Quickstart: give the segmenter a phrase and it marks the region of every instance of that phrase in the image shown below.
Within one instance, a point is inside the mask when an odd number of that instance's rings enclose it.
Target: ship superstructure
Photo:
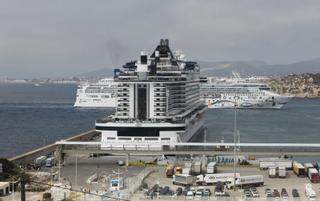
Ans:
[[[181,54],[175,56],[171,51],[169,47],[169,41],[166,39],[161,39],[160,43],[155,50],[150,56],[143,51],[139,61],[132,61],[125,64],[122,70],[116,69],[115,71],[114,82],[118,84],[116,112],[111,116],[96,121],[96,130],[101,132],[101,140],[104,142],[139,142],[143,143],[147,142],[185,142],[189,141],[198,134],[202,132],[204,128],[203,119],[203,113],[206,108],[199,98],[200,94],[199,68],[196,62],[190,62],[185,60]]]

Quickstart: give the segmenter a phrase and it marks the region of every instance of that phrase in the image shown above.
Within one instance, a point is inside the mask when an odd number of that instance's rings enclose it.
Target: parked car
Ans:
[[[210,189],[205,189],[204,192],[204,196],[207,197],[211,196],[211,192]]]
[[[296,198],[299,197],[300,197],[299,193],[297,189],[292,189],[292,196]]]

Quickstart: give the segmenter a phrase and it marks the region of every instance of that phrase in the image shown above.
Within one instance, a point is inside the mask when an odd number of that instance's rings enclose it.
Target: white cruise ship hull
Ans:
[[[183,123],[171,123],[165,122],[161,123],[143,122],[139,123],[135,122],[129,123],[131,122],[96,122],[96,131],[101,132],[101,143],[102,141],[101,149],[108,150],[124,150],[122,149],[131,150],[161,150],[162,148],[161,143],[189,142],[190,141],[197,138],[199,135],[203,134],[204,128],[205,130],[203,115],[204,109],[202,111],[188,119]],[[122,132],[128,130],[128,135],[122,133]],[[135,135],[134,132],[139,133],[139,135]],[[155,131],[159,133],[155,135]],[[146,133],[141,134],[142,131]]]
[[[103,108],[116,107],[117,103],[117,98],[109,98],[105,99],[99,99],[95,101],[94,99],[77,99],[74,105],[74,107],[94,108]]]
[[[286,96],[277,96],[272,100],[256,101],[252,100],[248,101],[238,101],[237,103],[232,101],[216,99],[205,99],[205,104],[209,107],[207,108],[216,109],[232,108],[247,109],[280,109],[288,102],[289,102],[292,97]]]

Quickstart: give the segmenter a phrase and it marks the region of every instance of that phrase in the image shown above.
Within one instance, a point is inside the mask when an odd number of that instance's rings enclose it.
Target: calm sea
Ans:
[[[73,103],[75,99],[76,89],[76,85],[45,85],[37,87],[33,85],[21,84],[14,85],[0,84],[0,157],[6,157],[25,152],[37,147],[54,142],[60,139],[94,128],[94,120],[111,113],[112,109],[77,109],[73,108]],[[241,142],[320,142],[320,99],[294,99],[281,110],[237,110],[238,127],[240,132]],[[221,140],[232,141],[233,137],[233,130],[234,110],[207,110],[205,117],[208,130],[207,140],[212,142]]]

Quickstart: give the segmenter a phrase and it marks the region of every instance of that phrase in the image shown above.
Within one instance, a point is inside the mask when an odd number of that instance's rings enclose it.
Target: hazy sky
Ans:
[[[296,0],[192,0],[163,0],[159,1],[145,0],[34,0],[0,0],[0,77],[6,76],[13,77],[37,77],[42,76],[55,77],[60,76],[65,77],[103,68],[114,68],[129,60],[138,58],[141,49],[152,51],[157,44],[160,38],[169,38],[172,49],[182,49],[189,58],[199,60],[210,61],[233,60],[262,60],[272,63],[288,63],[320,57],[320,0]]]

